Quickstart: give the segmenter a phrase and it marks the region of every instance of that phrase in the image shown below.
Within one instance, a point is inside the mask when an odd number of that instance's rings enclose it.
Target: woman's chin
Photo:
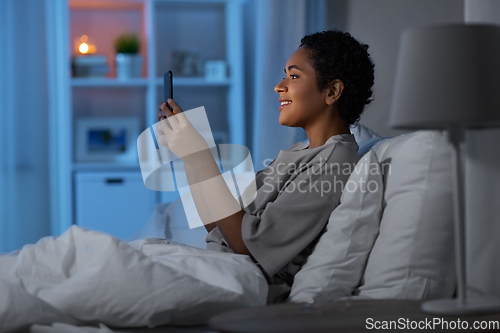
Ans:
[[[284,126],[291,127],[301,127],[296,124],[295,124],[284,118],[281,118],[280,116],[279,120],[279,124]]]
[[[282,114],[281,113],[278,120],[280,125],[286,126],[290,126],[287,123],[286,117],[282,116],[284,115]]]

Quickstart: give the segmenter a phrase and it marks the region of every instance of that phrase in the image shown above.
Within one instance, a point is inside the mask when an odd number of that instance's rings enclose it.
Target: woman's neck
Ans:
[[[326,119],[321,119],[307,128],[304,128],[305,131],[309,140],[309,148],[315,148],[321,146],[331,137],[335,135],[346,134],[350,134],[350,129],[349,124],[345,121],[338,117],[329,117]]]

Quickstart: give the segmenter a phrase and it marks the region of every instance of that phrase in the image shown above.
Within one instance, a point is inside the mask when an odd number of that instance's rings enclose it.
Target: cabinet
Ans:
[[[134,134],[133,146],[139,133],[156,123],[157,106],[163,101],[163,73],[174,67],[174,98],[184,110],[204,106],[213,132],[223,142],[245,145],[244,94],[241,2],[237,0],[121,0],[60,0],[46,2],[48,57],[51,146],[51,196],[53,215],[51,223],[53,234],[57,235],[63,232],[73,223],[88,223],[81,221],[86,215],[74,207],[91,208],[93,204],[99,205],[97,198],[103,193],[102,182],[85,182],[94,176],[106,179],[121,171],[136,179],[141,175],[137,157],[129,158],[81,158],[82,143],[89,139],[82,127],[82,120],[106,119],[103,126],[113,127],[113,120],[134,119],[139,132],[129,131]],[[143,62],[140,77],[124,79],[116,78],[114,41],[122,33],[134,33],[140,37]],[[96,45],[96,54],[105,56],[110,69],[106,77],[77,78],[72,76],[70,65],[72,57],[78,52],[75,43],[83,35],[87,35],[90,43]],[[133,204],[122,207],[132,215],[141,211],[145,222],[152,211],[146,212],[144,206],[153,207],[156,203],[175,200],[179,195],[172,192],[161,192],[147,195],[148,205],[137,207]],[[228,76],[217,80],[207,80],[204,75],[204,62],[213,60],[222,60],[227,64]],[[187,57],[194,60],[193,71],[185,70],[178,63]],[[124,188],[122,193],[117,186],[109,195],[138,195]],[[101,209],[103,216],[114,209],[110,206],[108,211],[104,205]],[[109,154],[117,153],[111,150]]]
[[[77,172],[75,176],[75,223],[87,229],[102,231],[123,239],[128,239],[145,224],[154,207],[152,207],[151,193],[143,185],[141,174],[136,172]]]

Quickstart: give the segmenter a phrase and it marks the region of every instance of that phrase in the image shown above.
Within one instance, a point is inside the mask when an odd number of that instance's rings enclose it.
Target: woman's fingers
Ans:
[[[174,100],[170,99],[168,99],[167,102],[171,107],[176,115],[183,112],[183,111]]]
[[[173,130],[172,123],[172,118],[168,119],[166,118],[162,120],[161,120],[159,124],[163,133],[163,134],[168,136],[172,135]]]
[[[159,110],[157,116],[159,123],[157,127],[158,132],[162,132],[163,134],[168,136],[172,134],[172,132],[178,130],[179,121],[183,121],[188,120],[183,113],[183,111],[174,100],[168,99],[166,103],[161,103],[158,108]],[[167,103],[168,103],[172,109],[173,112],[168,108]]]
[[[187,118],[183,112],[183,111],[174,100],[170,99],[167,100],[167,101],[174,111],[176,117],[175,117],[178,122],[188,122]]]
[[[160,121],[165,118],[167,118],[167,116],[162,110],[162,105],[165,103],[161,103],[158,107],[158,111],[157,116],[158,121]]]
[[[170,117],[174,115],[174,114],[168,107],[166,103],[162,103],[160,106],[163,113],[168,117]]]
[[[156,129],[158,137],[163,136],[165,135],[161,121],[158,124],[157,122]]]
[[[158,137],[158,140],[160,144],[161,145],[166,148],[169,148],[168,141],[166,135],[163,134]]]
[[[156,125],[157,137],[158,143],[162,145],[163,147],[168,148],[169,148],[168,143],[167,136],[165,133],[161,122],[167,120],[162,120]]]
[[[157,113],[157,117],[158,121],[161,121],[162,119],[166,119],[167,117],[161,110]]]
[[[157,113],[157,117],[158,121],[161,121],[163,119],[173,116],[174,114],[169,108],[165,102],[162,102],[158,107],[159,112]]]

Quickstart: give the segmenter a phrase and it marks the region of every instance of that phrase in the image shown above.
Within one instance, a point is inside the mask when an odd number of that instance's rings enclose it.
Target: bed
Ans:
[[[86,230],[74,226],[55,242],[52,238],[43,239],[36,245],[0,259],[0,331],[14,331],[31,327],[33,332],[69,332],[81,328],[74,325],[87,325],[88,331],[101,332],[129,332],[210,332],[207,321],[210,317],[233,309],[265,305],[267,286],[261,273],[246,256],[207,251],[159,238],[140,239],[126,243],[107,235]],[[343,191],[340,205],[332,212],[326,230],[309,259],[296,276],[288,302],[326,304],[337,299],[423,299],[451,297],[455,290],[452,244],[451,187],[449,151],[445,137],[441,132],[421,131],[385,140],[370,137],[358,142],[369,140],[369,147],[349,178],[352,185]],[[181,211],[179,206],[158,206],[148,228],[160,233],[165,222],[164,233],[180,232],[168,228],[168,223]],[[35,274],[30,268],[35,264],[46,268]],[[191,239],[193,246],[199,243],[201,237]]]

